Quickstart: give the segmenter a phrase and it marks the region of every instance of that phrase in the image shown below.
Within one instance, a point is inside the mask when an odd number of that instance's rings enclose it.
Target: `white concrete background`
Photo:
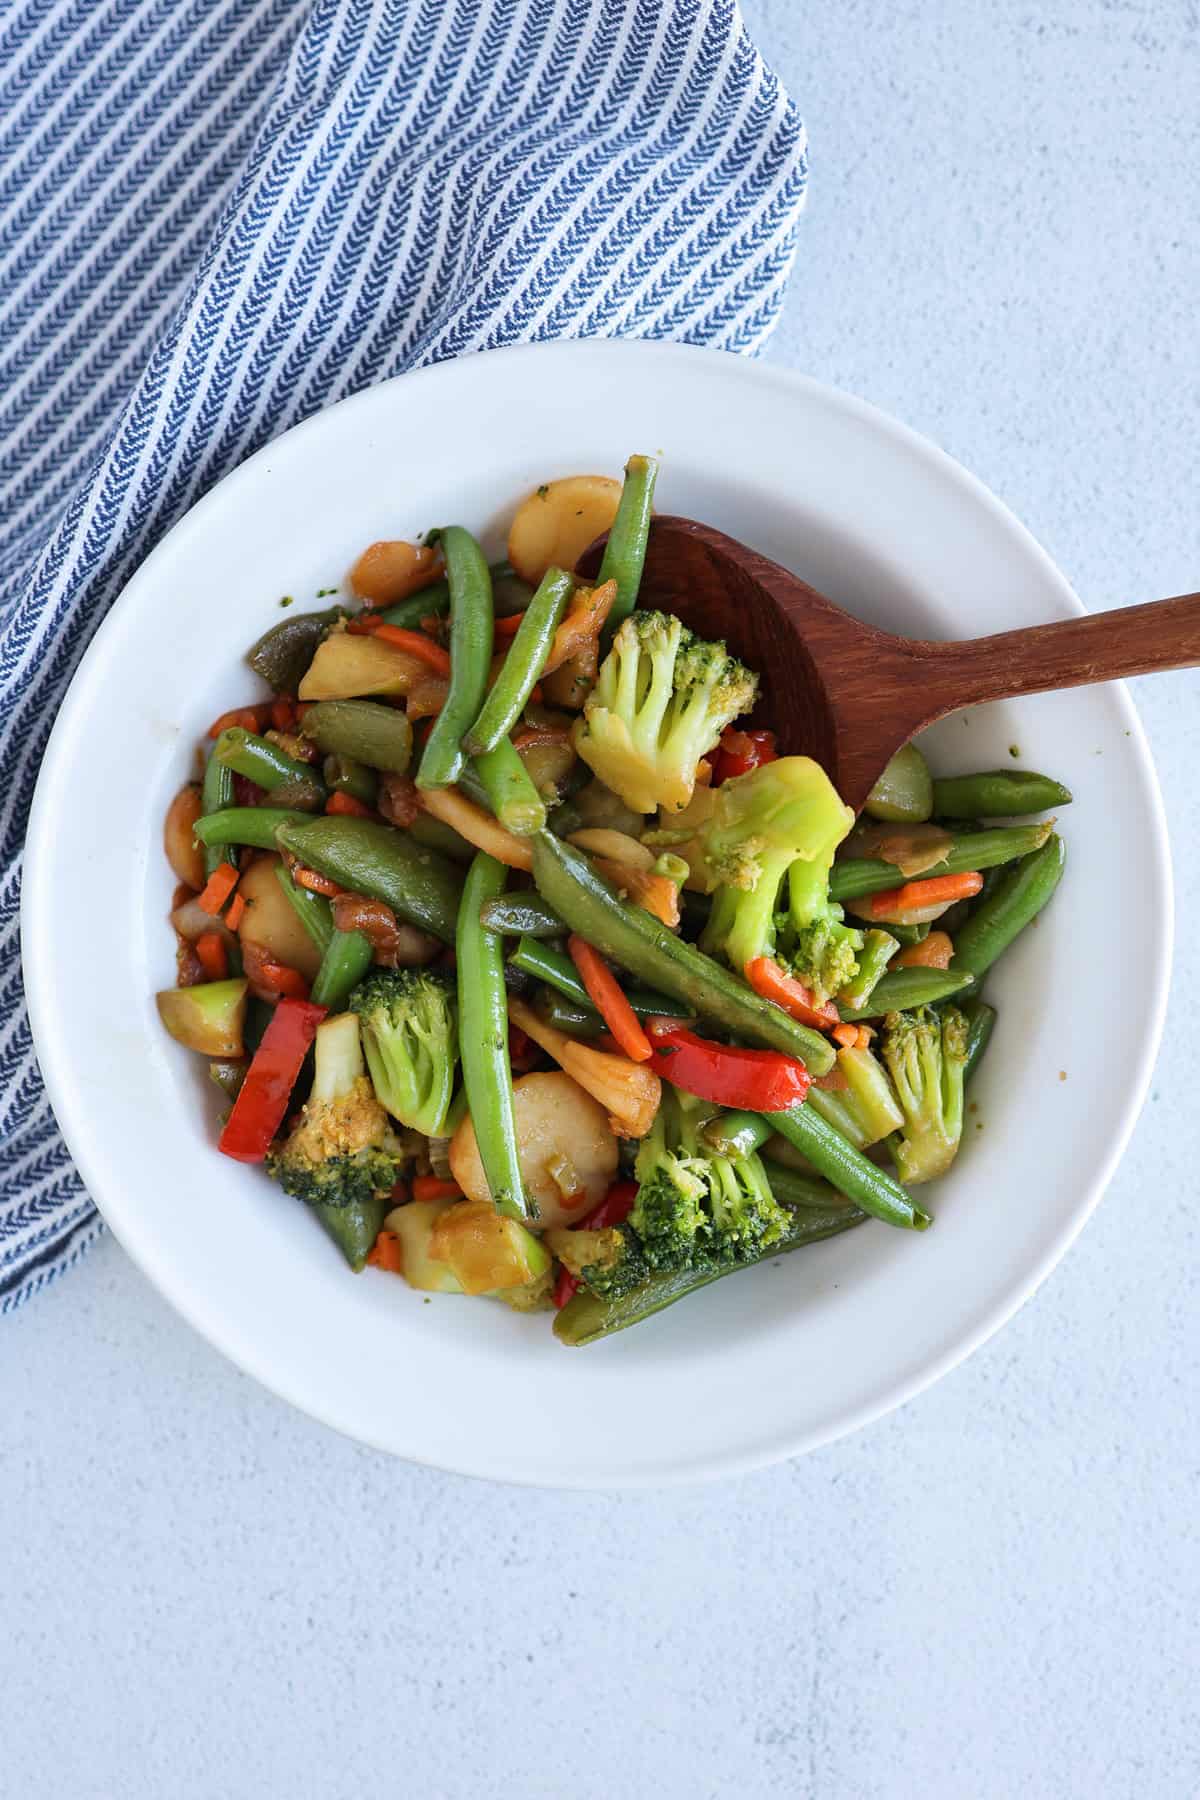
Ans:
[[[111,1241],[0,1333],[0,1794],[39,1800],[372,1796],[820,1796],[820,1800],[1189,1797],[1197,1793],[1198,1387],[1195,995],[1200,677],[1138,684],[1173,823],[1182,929],[1167,1046],[1142,1123],[1100,1214],[1036,1300],[969,1364],[898,1415],[813,1457],[740,1482],[653,1497],[563,1497],[495,1488],[411,1469],[345,1443],[243,1380],[169,1311]],[[773,358],[862,394],[932,435],[1010,501],[1095,608],[1200,586],[1197,354],[1200,11],[1193,2],[839,0],[822,8],[746,0],[752,27],[806,110],[815,175],[797,277]],[[1111,1082],[1125,1076],[1115,1030]]]

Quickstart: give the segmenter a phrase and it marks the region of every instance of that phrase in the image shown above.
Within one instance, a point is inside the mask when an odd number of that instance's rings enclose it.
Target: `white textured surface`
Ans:
[[[1182,933],[1168,1043],[1142,1123],[1106,1202],[1058,1273],[997,1340],[901,1414],[810,1459],[740,1482],[659,1497],[557,1497],[488,1487],[416,1471],[341,1442],[238,1377],[161,1304],[111,1241],[0,1333],[0,1731],[0,1793],[44,1798],[431,1795],[812,1795],[824,1800],[1194,1795],[1200,1750],[1195,1673],[1200,1602],[1197,1269],[1193,1152],[1200,1084],[1183,1005],[1200,978],[1189,921],[1199,889],[1200,676],[1137,684],[1173,824]],[[840,4],[813,18],[784,0],[747,0],[750,24],[804,106],[813,142],[814,188],[793,298],[773,356],[864,395],[929,433],[1008,499],[1095,608],[1200,585],[1200,518],[1196,510],[1200,19],[1193,5],[1061,3],[1047,16],[1021,4]]]

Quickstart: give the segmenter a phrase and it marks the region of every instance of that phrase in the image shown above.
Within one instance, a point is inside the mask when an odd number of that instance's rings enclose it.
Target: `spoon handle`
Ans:
[[[921,644],[919,654],[921,680],[929,679],[931,691],[925,695],[933,718],[971,704],[1192,666],[1200,664],[1200,592],[1159,601],[960,642]]]

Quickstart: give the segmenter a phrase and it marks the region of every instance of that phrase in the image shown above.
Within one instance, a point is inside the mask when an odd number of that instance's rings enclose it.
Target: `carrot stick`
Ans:
[[[871,899],[872,916],[881,917],[886,914],[915,910],[928,905],[947,904],[972,897],[982,889],[983,879],[979,872],[970,871],[953,874],[913,881],[896,888],[875,893]]]
[[[942,931],[930,931],[923,941],[906,947],[892,959],[891,967],[925,967],[941,969],[948,969],[953,953],[953,944],[949,935]]]
[[[341,815],[372,819],[377,817],[373,809],[352,795],[341,791],[335,791],[328,796],[324,811],[329,815]]]
[[[236,893],[228,908],[225,917],[227,926],[233,931],[237,931],[246,909],[246,903],[241,893]]]
[[[634,1062],[648,1061],[654,1053],[650,1042],[620,986],[595,949],[577,934],[570,934],[567,947],[592,1002],[623,1052]]]
[[[413,1201],[426,1201],[446,1199],[457,1199],[462,1197],[462,1190],[456,1182],[431,1175],[415,1177],[411,1185]]]
[[[259,734],[271,723],[272,702],[263,702],[232,709],[220,715],[210,726],[207,734],[210,739],[216,739],[226,728],[237,727]]]
[[[373,636],[416,657],[438,673],[449,677],[450,671],[450,658],[447,651],[422,633],[382,623],[376,627]]]
[[[367,1258],[368,1265],[397,1274],[403,1274],[403,1258],[400,1243],[396,1233],[381,1229]]]
[[[297,885],[319,895],[329,898],[335,898],[343,891],[337,883],[314,870],[297,864],[292,870],[292,878]]]
[[[523,620],[523,613],[518,613],[510,615],[499,617],[494,620],[494,636],[504,638],[515,636]]]
[[[202,933],[195,941],[195,951],[207,978],[211,981],[224,980],[228,974],[228,960],[224,941],[217,931]]]
[[[202,910],[212,915],[218,914],[236,887],[239,879],[239,871],[227,863],[221,863],[209,878],[198,898],[199,905]]]
[[[859,1035],[858,1026],[844,1023],[836,1026],[830,1034],[833,1040],[839,1047],[848,1048],[858,1048]]]

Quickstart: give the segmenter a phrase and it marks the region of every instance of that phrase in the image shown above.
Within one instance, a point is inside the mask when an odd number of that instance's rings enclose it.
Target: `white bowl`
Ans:
[[[920,1237],[877,1224],[722,1282],[647,1324],[581,1352],[558,1346],[546,1315],[520,1319],[497,1306],[418,1294],[375,1270],[352,1279],[322,1232],[260,1172],[225,1161],[214,1149],[219,1101],[202,1061],[173,1045],[157,1023],[153,993],[174,980],[161,819],[211,716],[257,691],[240,658],[289,593],[301,607],[339,579],[364,543],[456,520],[494,535],[518,497],[548,475],[618,470],[631,450],[661,451],[660,506],[713,523],[786,564],[863,618],[923,636],[972,636],[1081,611],[1067,584],[1030,536],[984,488],[931,445],[862,403],[798,377],[723,355],[645,343],[583,342],[521,348],[449,362],[373,389],[318,416],[260,452],[196,506],[145,562],[94,640],[54,727],[30,823],[23,915],[26,979],[38,1051],[58,1120],[91,1193],[124,1246],[180,1312],[241,1367],[311,1414],[377,1447],[454,1471],[550,1486],[647,1485],[746,1470],[818,1445],[900,1404],[981,1344],[1038,1285],[1078,1231],[1115,1167],[1145,1094],[1162,1022],[1169,965],[1171,886],[1161,805],[1150,757],[1127,693],[1110,685],[958,715],[928,735],[927,753],[946,772],[1022,763],[1064,779],[1077,797],[1063,819],[1069,867],[1059,895],[991,979],[1000,1022],[976,1083],[965,1145],[952,1174],[931,1191],[937,1225]],[[1138,958],[1111,956],[1112,944],[1142,944]]]

